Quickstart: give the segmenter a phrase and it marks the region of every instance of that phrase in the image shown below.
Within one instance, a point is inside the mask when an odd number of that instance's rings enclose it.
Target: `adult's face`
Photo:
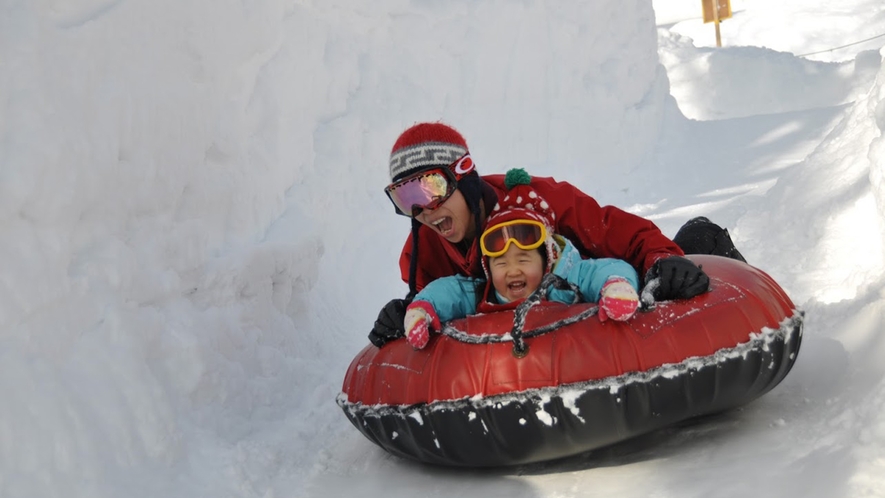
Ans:
[[[451,243],[459,243],[463,241],[472,242],[476,235],[475,220],[468,207],[466,200],[460,190],[456,190],[449,198],[435,210],[424,209],[415,219],[430,228]]]

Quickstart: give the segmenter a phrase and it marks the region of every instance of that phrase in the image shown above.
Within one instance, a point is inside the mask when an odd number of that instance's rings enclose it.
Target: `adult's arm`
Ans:
[[[558,182],[551,178],[535,178],[532,183],[538,191],[553,207],[557,215],[556,225],[557,232],[570,239],[585,257],[624,259],[644,275],[658,259],[675,255],[682,256],[683,252],[672,240],[665,236],[653,222],[613,206],[600,206],[596,200],[567,182]]]
[[[541,193],[546,199],[551,199],[558,214],[562,213],[557,221],[557,231],[567,237],[572,234],[571,240],[586,256],[624,259],[641,272],[644,283],[655,277],[660,283],[654,294],[656,300],[687,299],[708,291],[709,279],[702,269],[684,257],[683,251],[670,239],[664,236],[653,222],[611,206],[600,207],[594,199],[567,183],[546,178],[538,180],[549,183],[549,195]]]

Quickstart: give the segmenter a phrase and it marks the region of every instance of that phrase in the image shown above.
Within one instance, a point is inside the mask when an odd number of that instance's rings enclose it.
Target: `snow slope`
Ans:
[[[885,373],[882,366],[883,219],[885,214],[885,76],[881,38],[805,58],[794,55],[815,52],[885,33],[885,7],[873,0],[733,2],[735,17],[722,24],[724,48],[712,49],[712,26],[699,23],[695,1],[500,2],[266,0],[261,2],[80,0],[0,3],[0,401],[0,496],[258,496],[563,496],[885,496]],[[777,278],[808,314],[800,360],[781,386],[745,408],[564,461],[513,469],[468,472],[425,467],[389,457],[351,428],[333,400],[382,303],[406,292],[394,264],[408,229],[384,199],[387,154],[398,133],[415,121],[444,119],[464,132],[481,172],[502,172],[513,165],[572,182],[599,199],[653,219],[671,236],[685,219],[703,214],[728,227],[745,257]]]

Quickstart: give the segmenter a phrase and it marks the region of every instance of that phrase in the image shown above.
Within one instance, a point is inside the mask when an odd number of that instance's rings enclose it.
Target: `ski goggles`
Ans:
[[[468,153],[446,167],[438,167],[416,173],[391,184],[385,188],[385,192],[394,205],[398,214],[410,217],[416,217],[423,209],[434,210],[450,198],[456,189],[459,180],[474,170],[474,165]]]
[[[545,241],[547,237],[547,230],[543,223],[532,220],[514,220],[495,225],[485,230],[480,239],[480,245],[483,255],[490,257],[499,257],[507,251],[512,243],[524,250],[531,250],[540,247]]]

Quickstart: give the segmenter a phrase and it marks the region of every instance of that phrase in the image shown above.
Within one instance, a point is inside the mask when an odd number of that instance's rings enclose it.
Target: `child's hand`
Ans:
[[[599,305],[598,316],[601,322],[611,319],[617,321],[625,321],[633,316],[639,305],[639,298],[637,292],[633,287],[626,279],[619,277],[611,277],[602,287]]]
[[[407,307],[404,322],[404,327],[408,343],[415,349],[421,349],[425,347],[429,340],[429,334],[431,330],[438,330],[441,328],[439,319],[436,314],[432,306],[427,301],[415,301]]]

